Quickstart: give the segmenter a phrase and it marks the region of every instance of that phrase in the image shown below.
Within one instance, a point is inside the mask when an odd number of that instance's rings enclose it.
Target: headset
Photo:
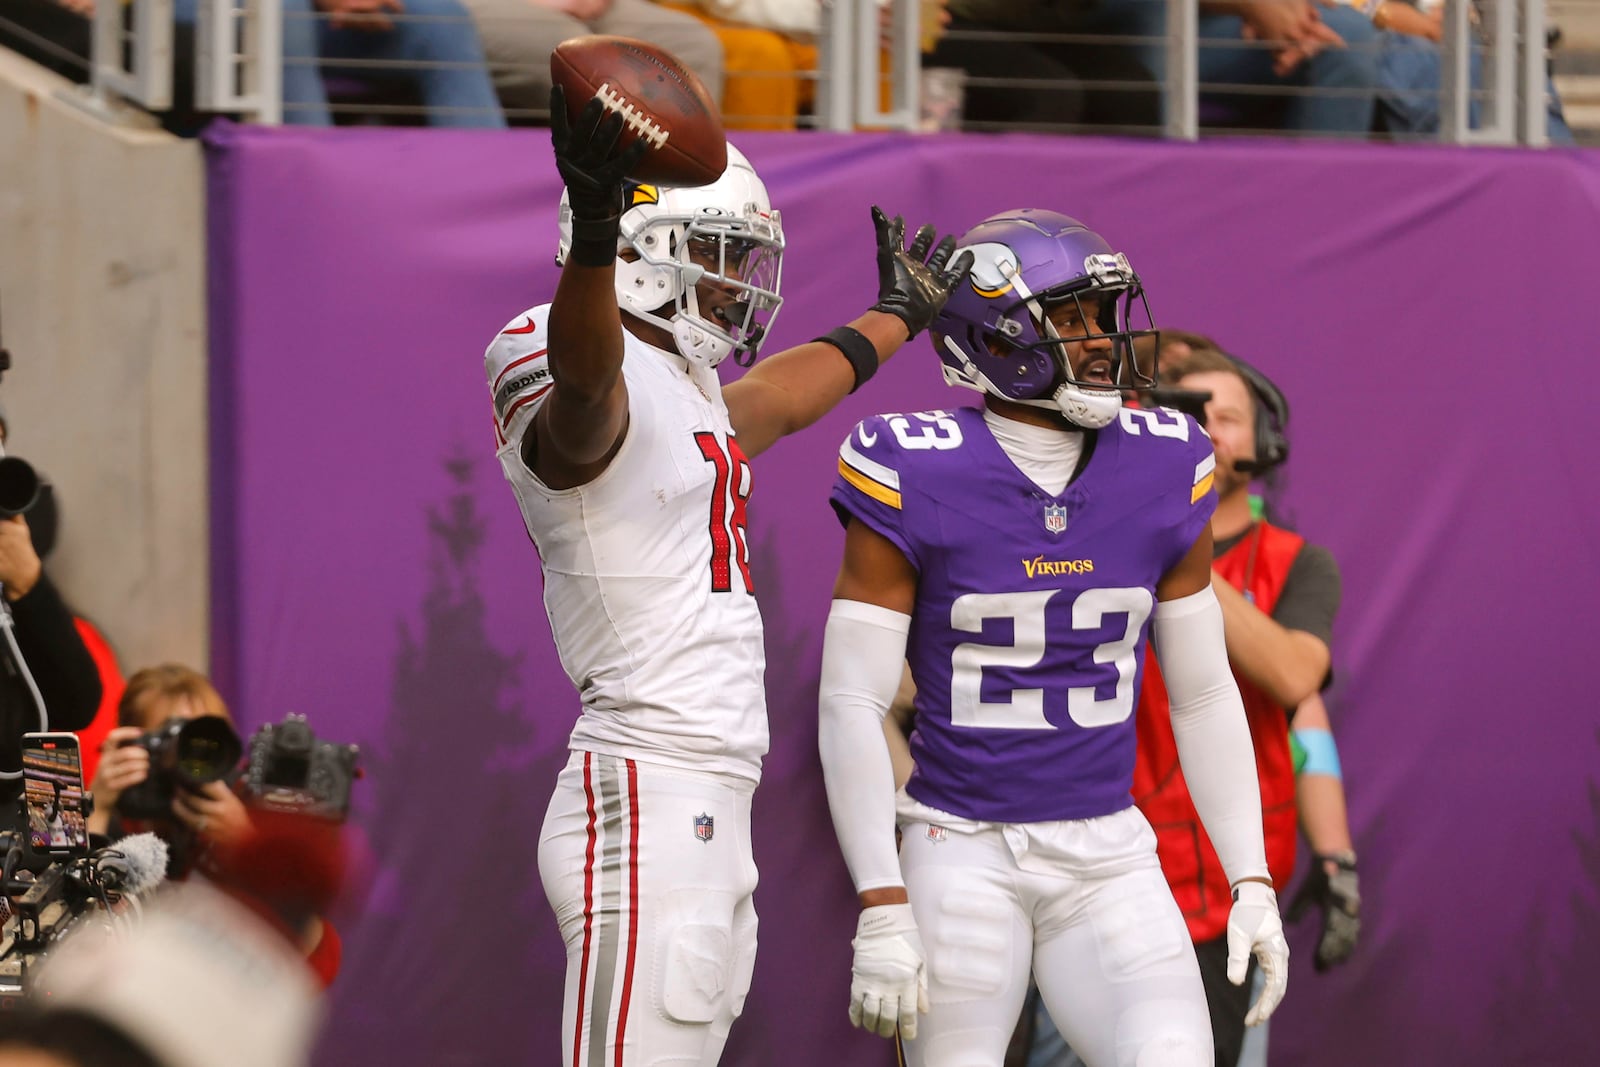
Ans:
[[[1231,354],[1226,354],[1253,394],[1255,413],[1254,433],[1255,441],[1255,460],[1236,462],[1236,468],[1247,473],[1262,475],[1282,465],[1290,455],[1287,434],[1290,413],[1288,401],[1282,392],[1266,375],[1244,360]]]

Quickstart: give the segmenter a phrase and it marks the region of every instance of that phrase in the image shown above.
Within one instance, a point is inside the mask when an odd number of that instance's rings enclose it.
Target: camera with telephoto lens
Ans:
[[[290,713],[281,724],[262,726],[251,739],[249,765],[241,782],[247,802],[255,808],[316,817],[338,822],[348,816],[352,782],[360,775],[356,765],[360,749],[354,744],[337,744],[317,739],[303,716]]]
[[[241,741],[227,721],[217,715],[194,718],[173,718],[124,745],[141,747],[150,753],[150,770],[147,778],[123,792],[117,802],[117,810],[124,818],[153,819],[171,816],[176,789],[195,791],[211,782],[226,779],[238,766],[242,751]]]
[[[43,483],[31,465],[21,458],[7,455],[0,455],[0,518],[10,518],[27,513],[39,500]]]

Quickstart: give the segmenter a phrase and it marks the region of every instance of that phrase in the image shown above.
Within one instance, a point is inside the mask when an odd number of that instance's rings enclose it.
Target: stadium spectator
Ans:
[[[996,7],[983,0],[950,0],[950,26],[926,60],[927,65],[962,68],[967,74],[963,120],[966,128],[1046,131],[1081,125],[1149,131],[1161,125],[1161,94],[1141,51],[1127,42],[1108,40],[1068,42],[1028,40],[1021,25],[992,15]]]
[[[1258,125],[1302,132],[1366,136],[1371,131],[1377,86],[1376,31],[1363,13],[1346,7],[1323,7],[1315,0],[1200,0],[1199,32],[1202,42],[1198,58],[1202,105],[1227,114],[1216,121],[1229,126]],[[957,19],[1010,30],[1133,38],[1143,67],[1158,84],[1166,79],[1165,40],[1168,0],[1101,0],[1096,4],[1057,3],[1052,0],[951,0],[951,10]],[[1282,87],[1284,95],[1259,93],[1260,86]],[[1249,86],[1249,91],[1228,92],[1214,86]]]
[[[419,97],[427,125],[500,128],[506,124],[489,79],[475,28],[460,0],[284,0],[282,91],[285,123],[324,126],[332,124],[325,72],[376,86],[403,85]],[[8,0],[4,16],[23,32],[0,27],[0,42],[76,81],[87,81],[91,22],[97,0]],[[193,110],[193,40],[200,0],[173,0],[176,30],[173,109],[162,118],[170,132],[193,135],[205,119]],[[360,65],[340,68],[341,59]]]
[[[1379,68],[1380,86],[1377,114],[1379,129],[1397,136],[1438,134],[1442,124],[1442,47],[1444,6],[1442,0],[1382,0],[1353,4],[1368,14],[1380,34]],[[1547,79],[1548,135],[1552,144],[1570,145],[1576,142],[1566,121],[1553,80]],[[1475,93],[1483,88],[1483,49],[1474,46],[1470,59],[1470,87]],[[1469,122],[1476,127],[1481,121],[1482,103],[1473,97],[1469,101]]]
[[[410,87],[421,100],[426,124],[441,127],[503,127],[506,122],[489,79],[482,46],[470,16],[459,0],[283,0],[283,116],[285,123],[326,126],[333,122],[324,75],[332,72],[371,84],[400,83]],[[174,0],[178,22],[195,21],[199,0]],[[361,65],[341,69],[338,61],[350,61]]]
[[[695,17],[645,0],[463,0],[475,21],[490,63],[494,90],[515,123],[522,124],[545,119],[551,83],[548,60],[556,46],[569,39],[590,34],[620,35],[646,40],[666,49],[700,77],[714,100],[721,101],[723,86],[723,48],[716,35]]]

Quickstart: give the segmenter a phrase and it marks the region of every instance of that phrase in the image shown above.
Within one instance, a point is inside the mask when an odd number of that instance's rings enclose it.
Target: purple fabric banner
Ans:
[[[1600,442],[1582,405],[1600,389],[1600,369],[1586,354],[1600,330],[1592,288],[1600,273],[1600,158],[1584,154],[1244,142],[1191,145],[1018,137],[815,136],[739,137],[769,185],[790,241],[776,346],[805,340],[861,312],[875,291],[869,203],[954,231],[1005,207],[1047,206],[1082,217],[1128,254],[1146,280],[1158,323],[1210,333],[1278,379],[1294,406],[1287,514],[1342,561],[1346,602],[1336,630],[1334,713],[1361,859],[1367,925],[1355,959],[1326,976],[1310,969],[1310,924],[1297,930],[1290,994],[1273,1027],[1273,1062],[1306,1066],[1588,1064],[1600,1035],[1600,718],[1588,669],[1600,572]],[[378,868],[362,910],[346,919],[347,957],[321,1062],[490,1065],[555,1063],[564,955],[535,869],[537,831],[577,704],[551,648],[535,557],[497,467],[480,354],[501,323],[552,294],[557,180],[544,133],[221,129],[211,140],[216,674],[247,726],[303,711],[322,735],[362,743],[369,777],[357,788]],[[837,443],[861,415],[970,402],[942,385],[928,344],[919,340],[819,425],[758,458],[751,527],[768,637],[773,748],[755,810],[762,943],[752,992],[723,1062],[750,1067],[892,1064],[890,1046],[850,1030],[845,1017],[853,903],[827,818],[813,738],[820,634],[842,537],[825,501]]]

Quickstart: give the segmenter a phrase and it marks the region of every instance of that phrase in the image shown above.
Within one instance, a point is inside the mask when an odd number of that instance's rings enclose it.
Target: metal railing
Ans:
[[[877,0],[833,0],[823,5],[823,20],[819,40],[817,126],[835,131],[863,128],[917,129],[920,122],[921,23],[924,4],[919,0],[895,0],[890,6],[888,32],[884,35]],[[884,83],[889,86],[889,106],[882,105]]]
[[[1484,119],[1475,126],[1468,119],[1473,95],[1469,68],[1473,49],[1472,5],[1462,0],[1448,0],[1444,17],[1441,139],[1451,143],[1543,146],[1548,144],[1548,114],[1545,89],[1547,77],[1545,0],[1489,0],[1475,9],[1484,13],[1481,24],[1485,35],[1483,90],[1476,95],[1484,106]]]
[[[1428,90],[1440,118],[1439,139],[1452,143],[1538,146],[1548,143],[1546,5],[1572,12],[1574,0],[1446,0],[1438,91]],[[939,34],[926,23],[938,10],[938,0],[889,0],[880,13],[879,0],[822,0],[816,72],[773,72],[772,76],[814,79],[815,107],[798,124],[833,130],[930,128],[923,108],[928,42]],[[1199,138],[1208,100],[1245,102],[1271,95],[1286,97],[1318,93],[1331,97],[1350,90],[1202,83],[1205,49],[1271,49],[1271,43],[1203,39],[1197,0],[1174,0],[1166,5],[1160,37],[1115,37],[978,27],[949,32],[948,38],[1034,45],[1140,48],[1164,58],[1164,69],[1139,82],[1086,78],[1069,83],[1019,77],[952,74],[956,83],[983,90],[1014,88],[1019,93],[1077,88],[1087,93],[1159,94],[1160,123],[1137,130],[1185,141]],[[201,0],[195,57],[197,110],[236,114],[248,121],[273,125],[284,118],[282,0]],[[172,107],[172,0],[111,0],[95,6],[89,79],[96,99],[122,98],[153,112]],[[406,111],[387,103],[363,102],[374,113]],[[1004,129],[1005,122],[965,123],[965,128]],[[362,75],[356,64],[343,64],[347,80]],[[367,66],[397,67],[398,62],[377,60]],[[1214,115],[1206,129],[1219,128]]]
[[[278,124],[282,117],[282,45],[283,13],[280,0],[243,0],[241,7],[240,0],[200,0],[196,37],[196,109],[205,112],[235,113],[259,124]]]
[[[1439,138],[1449,143],[1542,146],[1548,143],[1546,0],[1446,0],[1438,99],[1441,116]],[[833,0],[824,21],[817,126],[843,131],[863,127],[918,128],[917,73],[922,58],[911,44],[919,38],[917,20],[928,9],[922,0],[892,0],[892,38],[887,47],[877,47],[876,0]],[[1229,84],[1202,84],[1199,77],[1201,48],[1271,49],[1271,43],[1201,40],[1198,2],[1166,3],[1164,36],[1160,38],[1116,38],[1118,44],[1160,46],[1166,66],[1157,88],[1162,98],[1162,124],[1157,132],[1170,139],[1195,140],[1201,135],[1202,96],[1257,96],[1336,95],[1342,90]],[[998,30],[967,31],[966,38],[1018,43],[1091,44],[1096,39],[1088,35]],[[1022,79],[983,78],[971,80],[982,87],[1013,84],[1018,92],[1065,86]],[[1083,80],[1079,85],[1092,91],[1128,91],[1130,83]],[[893,106],[885,111],[877,105],[884,81],[893,87]],[[1471,74],[1475,53],[1483,70],[1482,86],[1474,89]],[[1474,103],[1483,114],[1477,123],[1470,120]]]
[[[116,96],[152,111],[162,111],[172,107],[174,22],[172,0],[133,0],[128,4],[103,2],[96,4],[92,24],[90,79],[94,101],[104,107]]]

